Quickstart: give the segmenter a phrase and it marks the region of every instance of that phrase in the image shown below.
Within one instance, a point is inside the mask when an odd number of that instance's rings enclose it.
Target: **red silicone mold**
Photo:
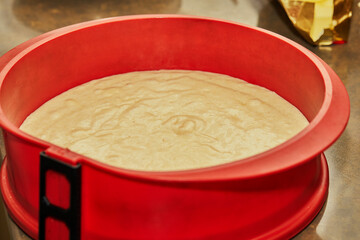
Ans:
[[[322,153],[327,148],[339,137],[346,125],[349,115],[349,102],[347,93],[339,78],[322,60],[301,46],[283,37],[268,31],[231,22],[200,17],[173,15],[149,15],[112,18],[78,24],[50,32],[23,43],[0,58],[0,122],[3,129],[7,155],[1,170],[1,190],[9,214],[19,227],[36,240],[39,236],[39,218],[40,194],[45,195],[50,205],[73,210],[77,212],[69,223],[47,215],[42,217],[45,222],[43,231],[47,239],[66,239],[71,233],[82,239],[260,239],[290,238],[308,225],[321,208],[327,196],[328,176],[326,161]],[[157,69],[177,69],[200,70],[230,75],[267,88],[276,92],[301,110],[310,122],[309,126],[296,136],[277,147],[249,158],[218,166],[186,171],[158,172],[133,171],[109,166],[53,145],[21,132],[18,127],[28,115],[46,101],[66,90],[90,80],[124,72]],[[77,184],[58,169],[47,168],[40,173],[40,151],[68,166],[80,166]],[[70,195],[78,193],[77,203],[70,202]],[[40,175],[45,184],[40,192]]]

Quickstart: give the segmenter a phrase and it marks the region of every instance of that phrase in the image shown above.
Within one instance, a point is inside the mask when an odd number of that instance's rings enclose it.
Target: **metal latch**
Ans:
[[[64,223],[69,231],[69,240],[80,240],[81,212],[81,165],[79,164],[73,166],[60,161],[49,156],[44,152],[40,152],[40,200],[39,223],[39,240],[50,239],[45,236],[46,230],[46,219],[50,217]],[[51,203],[46,195],[46,184],[47,186],[46,173],[50,170],[54,171],[59,174],[65,176],[69,183],[70,187],[70,192],[69,207],[65,209],[57,206]]]

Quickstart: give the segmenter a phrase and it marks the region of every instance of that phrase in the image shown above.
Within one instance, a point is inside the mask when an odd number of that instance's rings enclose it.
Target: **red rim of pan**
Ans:
[[[350,110],[350,106],[348,96],[345,88],[334,72],[315,55],[300,45],[275,33],[255,27],[250,27],[292,46],[300,51],[316,65],[324,80],[325,90],[325,97],[321,108],[316,116],[305,129],[293,138],[278,146],[270,150],[242,160],[216,166],[192,170],[161,172],[152,172],[129,170],[113,167],[79,155],[79,161],[86,161],[90,164],[95,165],[107,172],[116,174],[120,172],[130,177],[151,179],[155,180],[182,181],[200,181],[223,180],[258,177],[268,175],[288,169],[303,163],[324,151],[327,148],[339,137],[344,129],[349,118]],[[62,35],[70,33],[77,30],[102,24],[114,21],[114,18],[86,22],[55,30],[28,41],[13,50],[17,53],[2,70],[0,74],[0,85],[1,85],[8,71],[25,55],[40,46]],[[51,144],[31,136],[21,131],[7,119],[0,107],[0,124],[7,131],[29,142],[42,146],[52,146]],[[210,18],[178,15],[145,15],[143,16],[129,16],[116,18],[116,21],[127,21],[152,18],[195,18],[244,26],[237,23]],[[216,173],[222,170],[220,176]]]

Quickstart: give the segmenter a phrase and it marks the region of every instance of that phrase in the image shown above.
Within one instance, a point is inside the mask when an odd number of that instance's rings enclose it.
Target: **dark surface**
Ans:
[[[359,0],[354,0],[353,15],[349,41],[347,44],[325,47],[315,47],[308,44],[299,36],[291,25],[280,5],[276,1],[264,0],[151,0],[144,1],[132,0],[90,0],[86,1],[76,0],[0,0],[0,56],[20,43],[44,32],[60,27],[78,22],[113,16],[134,14],[157,13],[174,13],[207,16],[226,19],[264,28],[285,36],[299,43],[314,52],[333,68],[345,85],[349,93],[351,104],[351,116],[347,128],[339,140],[329,149],[325,153],[328,161],[330,176],[330,184],[328,201],[319,214],[309,226],[293,239],[360,239],[360,163],[359,159],[360,155],[360,28],[360,5]],[[7,230],[1,207],[0,214],[0,239],[8,239]]]

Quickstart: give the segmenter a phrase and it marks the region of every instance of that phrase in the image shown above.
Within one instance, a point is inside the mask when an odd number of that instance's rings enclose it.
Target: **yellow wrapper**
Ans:
[[[349,32],[351,16],[352,16],[352,0],[279,0],[291,21],[300,34],[310,43],[316,45],[330,45],[336,43],[343,43],[347,41]]]

